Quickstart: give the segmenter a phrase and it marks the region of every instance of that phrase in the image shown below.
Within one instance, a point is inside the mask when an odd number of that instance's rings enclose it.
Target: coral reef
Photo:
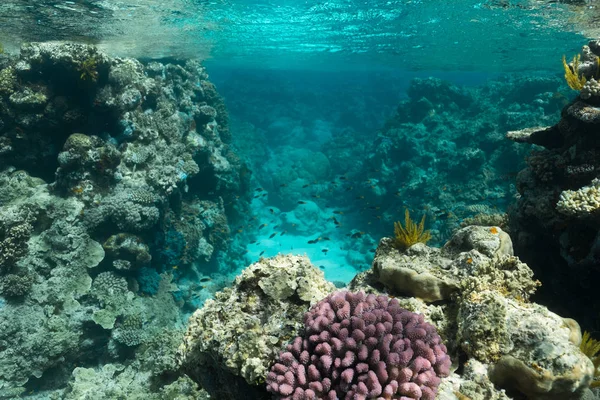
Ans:
[[[322,272],[311,265],[306,257],[280,255],[269,259],[263,259],[245,269],[236,279],[232,287],[216,294],[214,300],[208,300],[190,319],[184,341],[179,351],[180,359],[184,371],[207,390],[222,399],[239,398],[248,390],[256,391],[248,385],[255,385],[264,379],[271,363],[284,343],[299,333],[302,315],[311,306],[336,288],[324,279]]]
[[[321,279],[299,279],[299,270],[305,276],[319,272],[304,258],[282,255],[252,265],[237,279],[234,287],[219,293],[193,316],[180,351],[183,370],[211,394],[223,399],[239,398],[241,392],[256,399],[268,399],[267,391],[280,399],[379,398],[499,399],[526,398],[533,400],[584,399],[594,398],[589,388],[594,375],[594,363],[579,349],[582,338],[578,323],[529,301],[539,285],[529,267],[514,256],[511,238],[497,226],[468,226],[458,230],[442,248],[432,248],[418,242],[402,252],[394,247],[392,238],[383,238],[376,252],[372,269],[358,274],[345,291],[336,292]],[[276,348],[283,349],[276,360]]]
[[[3,57],[0,64],[0,291],[0,398],[14,398],[26,392],[45,390],[50,398],[198,398],[199,392],[189,380],[176,381],[175,351],[179,344],[186,306],[193,300],[182,296],[178,286],[202,267],[220,268],[229,242],[228,220],[244,207],[242,202],[231,204],[242,191],[241,164],[228,145],[227,117],[221,100],[198,61],[162,63],[110,57],[91,45],[52,42],[23,44],[19,54]],[[175,230],[186,232],[181,239],[170,234]],[[113,383],[101,387],[108,378]],[[173,394],[181,386],[181,395]]]
[[[440,249],[433,249],[417,243],[400,255],[393,247],[390,239],[382,239],[371,271],[360,274],[349,286],[350,290],[365,289],[371,291],[417,296],[428,302],[444,300],[453,302],[444,306],[443,319],[451,319],[442,324],[435,322],[452,351],[457,349],[472,363],[484,364],[486,380],[512,393],[520,393],[530,399],[542,399],[583,398],[593,375],[594,367],[579,349],[581,333],[575,321],[563,318],[528,300],[539,285],[528,266],[512,255],[511,239],[497,227],[470,226],[461,229]],[[486,389],[479,384],[467,382],[459,385],[461,392],[468,396],[471,391],[479,394],[473,398],[481,398]],[[427,315],[427,306],[418,309]],[[410,309],[400,298],[400,305]]]
[[[538,293],[538,300],[560,314],[574,318],[587,330],[594,331],[600,328],[599,311],[599,295],[594,283],[600,280],[600,249],[598,240],[600,233],[600,165],[599,161],[600,145],[597,135],[600,118],[598,103],[600,98],[585,91],[586,82],[578,97],[563,108],[560,120],[556,125],[508,132],[507,137],[517,142],[534,144],[540,146],[527,161],[527,166],[517,176],[518,201],[509,214],[510,230],[515,246],[515,253],[532,268],[543,285]],[[598,58],[600,51],[599,41],[592,41],[581,51],[580,62],[569,66],[578,75],[586,78],[590,82],[598,73]]]
[[[279,358],[267,376],[267,389],[282,399],[311,399],[315,398],[332,399],[361,399],[384,397],[390,398],[401,396],[406,398],[434,400],[441,378],[449,375],[450,359],[446,353],[446,349],[433,325],[425,323],[422,316],[400,308],[398,301],[386,296],[343,291],[333,293],[313,307],[305,316],[305,332],[303,337],[296,337]]]
[[[385,238],[381,240],[373,264],[373,278],[396,293],[418,297],[426,301],[448,300],[461,289],[460,282],[468,276],[480,274],[488,274],[491,281],[496,281],[497,285],[510,285],[505,287],[506,292],[527,299],[535,290],[536,284],[532,282],[532,273],[528,267],[513,257],[512,244],[509,236],[498,227],[469,226],[458,230],[442,249],[429,247],[419,243],[412,246],[403,253],[393,251],[394,245],[393,240]],[[503,273],[510,273],[512,280],[504,284]],[[490,265],[499,270],[491,274]]]

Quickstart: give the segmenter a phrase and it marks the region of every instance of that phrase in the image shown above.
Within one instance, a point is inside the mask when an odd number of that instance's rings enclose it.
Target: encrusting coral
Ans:
[[[355,400],[378,398],[390,398],[434,400],[441,378],[449,374],[450,361],[447,350],[434,326],[423,321],[423,316],[400,308],[397,300],[380,295],[339,291],[331,294],[314,306],[304,317],[305,334],[296,338],[279,357],[267,376],[267,389],[281,399],[307,400],[316,398],[334,400],[338,399]]]

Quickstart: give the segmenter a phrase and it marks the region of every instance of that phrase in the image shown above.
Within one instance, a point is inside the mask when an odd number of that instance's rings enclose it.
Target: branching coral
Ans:
[[[360,399],[391,398],[434,400],[441,377],[449,375],[450,359],[434,325],[424,322],[423,316],[400,308],[398,300],[379,295],[341,291],[332,294],[314,306],[304,317],[306,332],[304,337],[297,337],[281,355],[267,376],[267,389],[281,399]]]
[[[394,222],[395,236],[394,246],[400,250],[404,250],[417,243],[427,243],[431,238],[430,232],[424,230],[425,218],[425,214],[417,225],[411,218],[408,209],[406,209],[404,226],[399,222]]]
[[[565,73],[565,78],[567,83],[571,89],[580,91],[582,90],[587,80],[586,80],[585,76],[579,74],[579,68],[581,59],[580,55],[574,56],[572,62],[572,66],[569,66],[564,55],[563,56],[562,60]]]

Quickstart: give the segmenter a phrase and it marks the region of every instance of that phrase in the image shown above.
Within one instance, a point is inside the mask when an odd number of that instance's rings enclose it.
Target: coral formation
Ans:
[[[450,359],[434,326],[425,322],[422,316],[400,308],[398,301],[386,296],[342,291],[331,294],[311,308],[304,318],[305,332],[304,337],[296,337],[281,355],[267,376],[267,389],[282,399],[339,399],[392,398],[396,397],[434,400],[442,377],[449,375]]]
[[[534,144],[541,146],[527,161],[527,166],[517,176],[517,189],[519,193],[517,204],[509,211],[510,231],[516,247],[514,252],[529,265],[543,284],[538,294],[538,300],[562,315],[577,319],[586,330],[595,331],[600,327],[598,292],[592,283],[600,280],[600,271],[598,237],[600,230],[599,212],[600,208],[600,165],[599,161],[600,143],[597,136],[600,113],[598,109],[598,97],[585,91],[586,84],[597,78],[600,49],[597,41],[591,41],[582,50],[579,62],[570,66],[577,75],[588,79],[578,97],[564,107],[560,121],[555,125],[508,132],[507,137],[517,142]]]
[[[296,336],[301,327],[301,317],[311,306],[336,288],[324,279],[322,271],[311,265],[307,258],[288,255],[262,260],[246,268],[236,279],[232,287],[216,294],[214,300],[207,300],[204,306],[195,312],[190,319],[184,341],[179,351],[180,359],[184,371],[207,390],[222,399],[239,398],[257,390],[247,385],[256,385],[265,377],[271,363],[280,348],[292,337]]]
[[[228,219],[245,206],[231,203],[242,191],[241,164],[228,145],[227,121],[221,100],[198,61],[162,64],[108,56],[93,46],[73,43],[24,43],[18,55],[3,56],[0,62],[0,297],[0,398],[14,398],[37,387],[56,392],[53,398],[176,398],[175,387],[192,397],[199,393],[189,381],[176,381],[175,351],[180,341],[185,307],[195,301],[191,293],[184,297],[179,289],[187,275],[209,264],[218,269],[225,260],[221,256],[229,241]],[[168,233],[176,229],[187,230],[184,254],[174,266],[159,254],[169,251]],[[103,365],[116,367],[102,375]],[[160,358],[148,360],[150,352]],[[115,383],[103,386],[106,378]]]
[[[234,399],[244,395],[257,399],[268,399],[267,391],[280,399],[373,398],[426,398],[455,399],[458,395],[477,400],[518,398],[522,395],[531,400],[582,399],[590,395],[588,388],[594,376],[594,364],[580,349],[581,333],[575,320],[564,318],[529,300],[539,286],[528,266],[513,255],[511,238],[497,226],[468,226],[458,230],[440,250],[418,242],[401,254],[393,245],[394,238],[383,238],[376,252],[372,270],[358,274],[345,291],[336,292],[321,279],[300,278],[319,272],[303,258],[283,256],[262,260],[244,270],[232,288],[219,293],[193,316],[179,352],[183,370],[211,394],[223,399]],[[457,371],[451,374],[449,356],[456,356]],[[284,348],[277,359],[274,353],[278,348]]]

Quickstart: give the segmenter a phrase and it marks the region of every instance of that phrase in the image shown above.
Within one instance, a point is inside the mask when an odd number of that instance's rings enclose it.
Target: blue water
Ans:
[[[114,382],[139,367],[168,380],[174,375],[173,357],[189,315],[230,284],[250,264],[281,253],[305,255],[338,287],[346,286],[357,274],[370,268],[379,240],[394,233],[394,222],[403,221],[406,209],[431,232],[430,246],[442,246],[461,224],[477,216],[501,218],[518,196],[514,181],[532,147],[507,141],[506,131],[558,123],[562,109],[575,95],[563,78],[562,56],[573,57],[596,31],[586,7],[551,1],[392,0],[383,2],[347,0],[322,1],[230,1],[226,0],[46,1],[4,0],[0,8],[0,120],[0,216],[0,244],[14,245],[0,261],[0,327],[11,327],[0,334],[0,398],[60,399],[92,382],[86,399],[135,398]],[[95,45],[112,61],[59,53],[55,59],[18,63],[21,44],[49,40],[62,40]],[[136,58],[145,63],[108,74],[118,57]],[[94,397],[107,380],[120,388],[103,397]],[[200,60],[209,77],[190,67],[182,68],[188,59]],[[120,82],[136,81],[129,91],[121,93]],[[159,355],[143,353],[154,347],[168,349]],[[158,97],[168,104],[169,115],[164,117]],[[127,365],[143,355],[143,367]],[[124,247],[114,251],[108,244],[112,239]],[[98,368],[119,363],[117,372]],[[233,165],[222,178],[218,168]],[[206,84],[205,78],[216,86],[214,94]],[[97,368],[93,374],[75,367]],[[158,85],[149,90],[145,78]],[[172,64],[168,69],[150,63]]]

